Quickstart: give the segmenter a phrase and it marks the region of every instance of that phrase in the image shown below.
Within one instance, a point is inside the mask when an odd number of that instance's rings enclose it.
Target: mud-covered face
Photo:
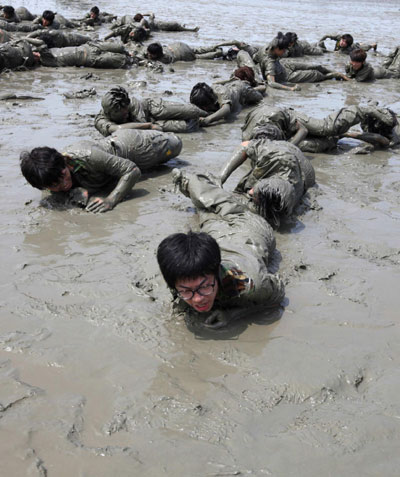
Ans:
[[[129,116],[129,107],[128,105],[126,106],[113,108],[109,113],[109,116],[112,121],[118,124],[122,124],[128,122]]]
[[[189,305],[199,312],[207,312],[212,309],[218,290],[218,281],[214,274],[208,274],[206,275],[197,277],[193,279],[181,279],[176,282],[175,287],[180,297],[186,301]]]
[[[363,62],[360,62],[351,60],[350,62],[352,66],[355,71],[359,71],[362,67],[363,66]]]
[[[285,48],[281,48],[275,47],[273,51],[273,52],[276,56],[281,57],[283,56],[286,50]]]
[[[54,184],[53,184],[49,187],[47,187],[48,190],[52,192],[65,192],[69,191],[72,187],[72,178],[70,169],[67,167],[65,167],[62,172],[62,174],[58,182]]]
[[[43,18],[42,21],[42,26],[46,27],[51,25],[51,22],[48,20]]]
[[[339,44],[339,45],[341,48],[345,48],[349,45],[347,45],[347,41],[345,39],[341,38]]]

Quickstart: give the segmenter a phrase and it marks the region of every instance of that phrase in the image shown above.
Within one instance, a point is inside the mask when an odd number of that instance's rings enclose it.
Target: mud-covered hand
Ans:
[[[111,200],[107,198],[94,197],[92,198],[91,198],[85,210],[95,213],[102,213],[110,210],[113,209],[114,205],[114,201]]]
[[[204,324],[205,327],[213,329],[218,329],[224,327],[229,323],[229,319],[228,312],[220,310],[216,310],[209,315],[205,321]]]
[[[72,205],[77,205],[85,208],[89,200],[89,194],[87,190],[81,187],[77,187],[72,189],[69,194],[69,199]]]

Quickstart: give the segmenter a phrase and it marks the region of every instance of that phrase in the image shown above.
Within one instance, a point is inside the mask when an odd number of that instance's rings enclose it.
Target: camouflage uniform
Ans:
[[[275,240],[272,229],[266,220],[254,213],[241,201],[240,197],[226,191],[214,183],[209,177],[199,174],[195,175],[181,174],[177,182],[182,192],[190,198],[198,211],[201,232],[209,233],[218,243],[221,250],[222,261],[219,278],[219,290],[214,304],[215,308],[228,308],[253,305],[278,305],[284,297],[284,286],[282,280],[277,275],[269,273],[267,268],[270,254],[275,250]],[[194,310],[190,311],[196,314]]]
[[[15,9],[15,11],[16,13],[20,19],[20,20],[25,21],[32,21],[35,19],[35,15],[32,14],[27,8],[23,7],[19,7]]]
[[[309,42],[305,41],[301,41],[297,40],[294,44],[288,48],[286,56],[289,57],[301,57],[310,55],[311,56],[319,56],[324,54],[324,50],[318,46],[312,46]]]
[[[87,161],[99,154],[103,157],[107,155],[121,159],[128,160],[136,165],[141,170],[147,170],[162,164],[179,155],[182,148],[182,143],[179,137],[172,133],[166,133],[158,131],[148,130],[131,130],[130,129],[117,131],[107,138],[103,138],[95,142],[93,141],[83,140],[68,147],[65,151],[69,156],[81,159]]]
[[[398,46],[390,53],[389,53],[388,57],[383,63],[383,67],[387,70],[395,76],[393,77],[399,78],[400,76],[400,46]]]
[[[362,67],[358,70],[354,69],[351,63],[346,65],[345,70],[346,74],[349,78],[354,79],[358,82],[364,82],[373,81],[375,78],[375,72],[373,67],[369,63],[365,62]]]
[[[17,23],[19,24],[9,23],[1,19],[0,20],[0,29],[4,30],[8,32],[32,32],[42,28],[44,28],[40,25],[31,23]]]
[[[41,52],[41,56],[40,60],[42,65],[52,67],[81,66],[96,68],[122,68],[128,64],[129,58],[122,44],[102,42],[90,42],[78,47],[55,48],[47,49]]]
[[[50,30],[45,32],[48,35],[50,35],[54,43],[54,47],[58,48],[62,48],[74,46],[79,46],[93,40],[89,36],[80,34],[75,32],[66,32],[59,30]],[[44,32],[42,31],[37,31],[28,35],[28,38],[36,38],[40,39]]]
[[[31,67],[35,65],[35,61],[31,46],[27,41],[23,40],[20,40],[11,42],[0,44],[0,56],[2,59],[3,67],[9,69],[14,69],[20,67]]]
[[[224,85],[213,85],[212,89],[216,95],[219,107],[221,107],[226,104],[229,104],[231,112],[238,112],[243,106],[256,104],[263,99],[262,93],[256,90],[246,81],[236,79]]]
[[[142,123],[151,122],[161,127],[164,132],[190,132],[198,128],[198,119],[207,115],[204,111],[192,104],[185,104],[165,101],[162,99],[153,99],[147,98],[140,100],[132,96],[130,100],[128,117],[124,123]],[[110,126],[123,123],[117,123],[111,120],[110,116],[113,109],[113,95],[109,91],[102,100],[103,109],[95,116],[95,126],[98,131],[105,136],[110,135]]]

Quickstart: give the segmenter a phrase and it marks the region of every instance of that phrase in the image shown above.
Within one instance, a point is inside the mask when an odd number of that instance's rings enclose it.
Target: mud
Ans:
[[[400,463],[400,416],[399,247],[399,203],[400,157],[398,151],[379,151],[362,156],[350,153],[355,141],[344,142],[340,153],[309,156],[316,171],[317,186],[310,190],[296,217],[285,222],[277,234],[276,266],[286,283],[286,309],[271,315],[254,310],[230,328],[219,332],[188,328],[182,320],[171,317],[168,292],[160,277],[155,258],[156,245],[168,234],[195,225],[191,201],[173,192],[170,170],[174,167],[217,172],[242,139],[240,130],[246,111],[237,120],[182,137],[184,145],[181,156],[153,172],[144,174],[128,199],[106,214],[97,217],[78,209],[61,210],[39,207],[43,195],[26,184],[19,172],[18,159],[20,150],[46,144],[60,149],[76,140],[101,138],[92,123],[102,96],[112,84],[121,84],[140,96],[160,98],[166,90],[170,101],[186,101],[195,82],[228,78],[234,65],[214,60],[177,65],[161,74],[140,69],[106,71],[72,68],[46,68],[0,75],[0,94],[15,94],[17,98],[1,101],[0,234],[2,272],[0,278],[0,440],[1,476],[105,476],[114,475],[179,476],[228,476],[232,475],[311,476],[330,475],[397,476]],[[359,42],[378,41],[378,50],[387,51],[398,42],[393,25],[400,20],[398,1],[351,1],[325,3],[312,0],[291,2],[289,10],[275,0],[264,6],[256,0],[208,3],[174,0],[166,6],[160,1],[151,5],[160,20],[172,19],[201,26],[199,33],[156,33],[161,42],[183,41],[193,46],[211,44],[233,37],[262,45],[278,30],[297,32],[300,38],[313,42],[327,33],[351,32]],[[398,80],[385,80],[372,84],[345,84],[333,81],[302,86],[302,92],[270,91],[266,103],[290,106],[320,119],[342,106],[379,99],[399,114]],[[78,17],[92,6],[90,2],[29,0],[21,3],[35,13],[50,8],[68,17]],[[99,8],[117,13],[135,13],[125,0],[110,4],[101,0]],[[320,63],[343,67],[348,57],[329,55],[317,58]],[[64,93],[95,89],[98,95],[66,100]],[[225,185],[232,189],[244,172],[241,167]],[[372,65],[382,60],[370,55]],[[27,96],[44,100],[20,99]]]

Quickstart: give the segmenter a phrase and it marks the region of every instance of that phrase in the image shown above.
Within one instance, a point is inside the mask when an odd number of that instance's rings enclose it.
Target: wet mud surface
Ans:
[[[76,140],[99,138],[92,119],[100,108],[100,98],[112,84],[122,84],[134,94],[186,101],[194,83],[229,77],[234,64],[207,61],[175,65],[161,74],[138,69],[107,71],[72,68],[47,68],[1,75],[0,92],[39,97],[44,100],[1,100],[0,243],[2,270],[0,277],[0,441],[1,475],[56,476],[162,475],[219,476],[243,475],[302,476],[337,475],[398,476],[400,436],[399,227],[400,151],[379,151],[366,155],[352,155],[350,140],[336,154],[310,155],[318,183],[309,192],[296,217],[287,220],[278,232],[276,265],[286,284],[286,307],[280,312],[251,311],[221,332],[188,329],[182,320],[171,317],[168,291],[160,278],[155,257],[156,246],[168,234],[197,227],[191,202],[173,191],[170,171],[174,167],[217,172],[241,140],[240,130],[246,111],[241,112],[237,120],[182,137],[184,146],[180,157],[145,175],[126,200],[106,215],[92,215],[78,209],[61,210],[39,207],[44,195],[26,184],[19,171],[19,151],[46,144],[60,149]],[[151,8],[164,20],[167,16],[202,27],[199,33],[159,33],[157,38],[165,42],[179,39],[195,46],[234,38],[263,45],[278,29],[296,31],[300,38],[312,41],[329,32],[352,32],[358,41],[378,40],[378,48],[385,52],[397,43],[391,27],[400,14],[396,1],[347,3],[349,9],[357,9],[358,22],[350,21],[341,3],[295,2],[288,13],[277,1],[262,9],[257,2],[216,2],[211,20],[204,3],[173,1],[167,10],[156,3]],[[367,84],[345,84],[335,81],[302,86],[302,92],[268,91],[267,103],[289,106],[319,118],[345,105],[364,104],[372,98],[400,113],[398,79]],[[87,2],[30,2],[22,3],[36,13],[48,7],[73,18],[93,5]],[[66,99],[64,93],[93,88],[98,93],[82,99]],[[331,55],[313,60],[343,68],[347,58]],[[135,13],[121,0],[120,11],[101,1],[98,7],[118,13]],[[226,187],[233,188],[243,169],[229,179]],[[371,56],[372,64],[382,60]]]

